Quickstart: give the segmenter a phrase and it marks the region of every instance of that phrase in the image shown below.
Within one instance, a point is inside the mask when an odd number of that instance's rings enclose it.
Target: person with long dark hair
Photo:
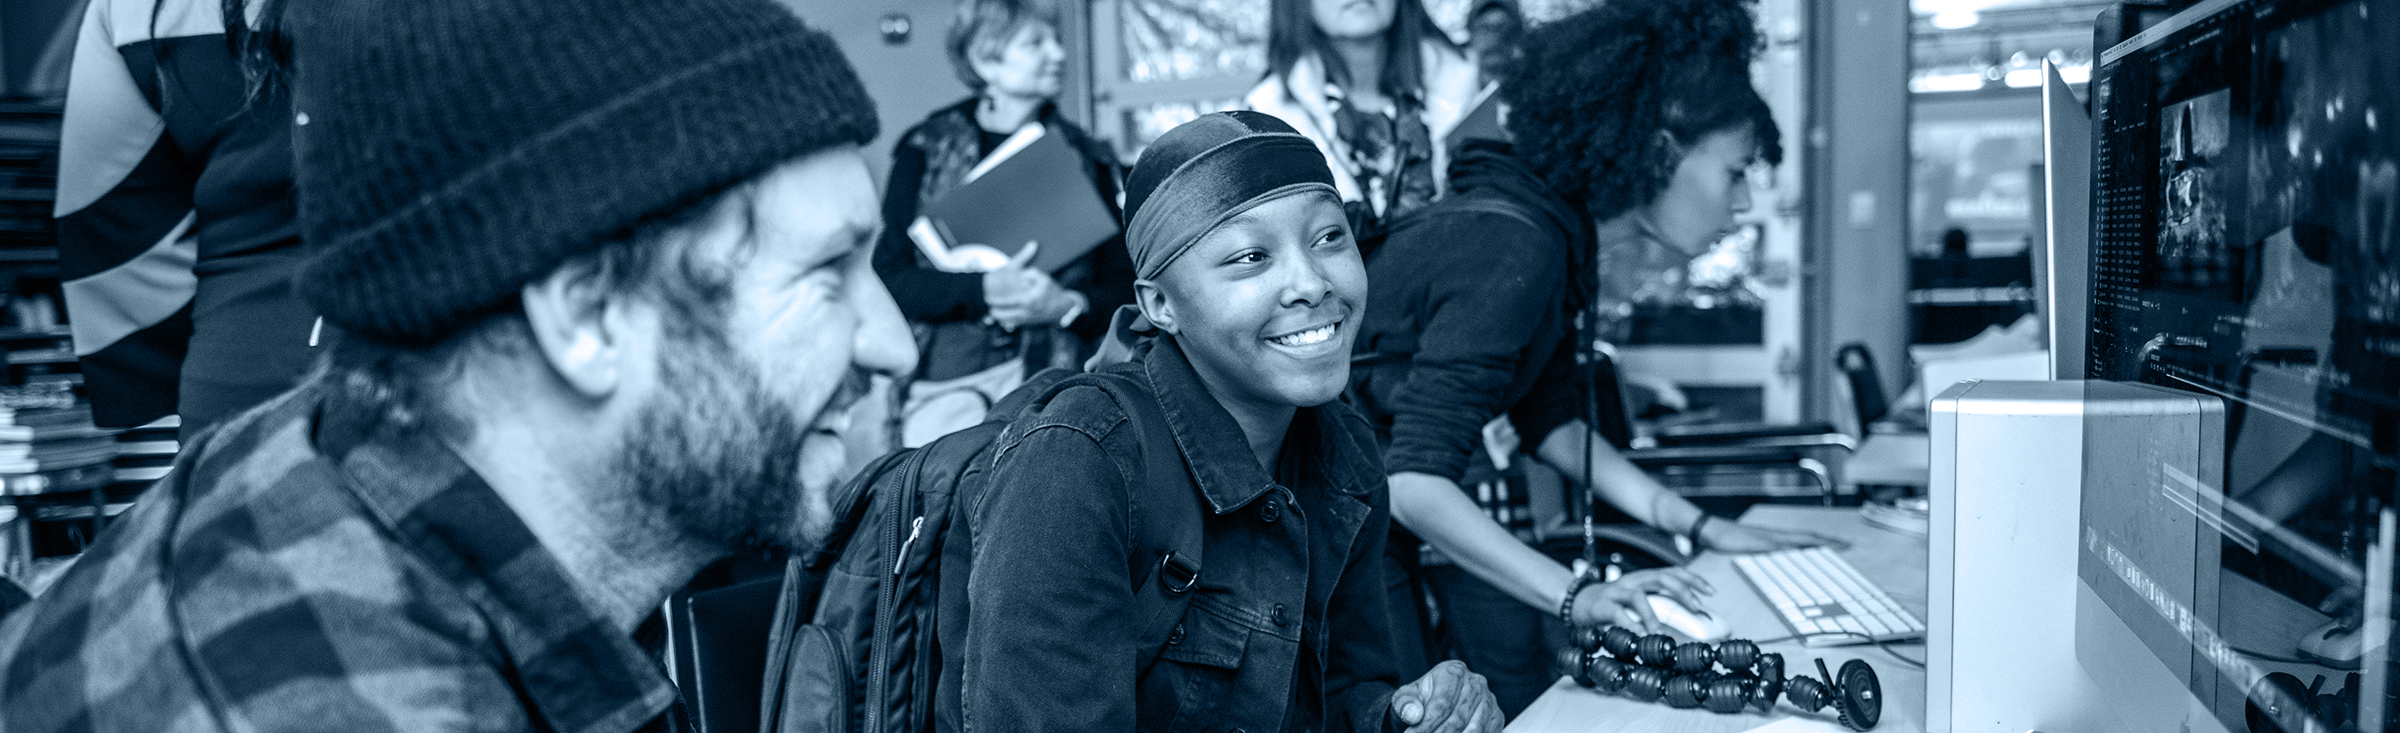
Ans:
[[[1384,222],[1440,198],[1449,154],[1439,142],[1462,118],[1482,83],[1477,68],[1432,24],[1420,0],[1272,0],[1268,46],[1269,74],[1243,99],[1248,108],[1277,116],[1319,146],[1334,174],[1337,189],[1354,223]],[[1372,239],[1375,229],[1370,225],[1361,237]]]
[[[291,278],[303,253],[293,193],[291,129],[296,119],[272,61],[280,46],[273,29],[282,0],[92,0],[84,19],[70,75],[56,200],[63,290],[95,420],[102,427],[133,427],[174,414],[186,439],[298,383],[330,335],[292,291]]]
[[[1664,247],[1691,258],[1733,225],[1733,215],[1749,206],[1749,167],[1779,161],[1778,128],[1747,73],[1758,42],[1748,0],[1650,0],[1606,5],[1532,30],[1501,86],[1512,143],[1470,143],[1451,170],[1452,195],[1392,234],[1369,269],[1375,287],[1356,350],[1383,357],[1355,371],[1353,397],[1384,435],[1394,520],[1415,535],[1395,542],[1394,566],[1428,559],[1416,572],[1445,610],[1446,630],[1470,666],[1488,677],[1505,712],[1519,713],[1554,680],[1545,654],[1567,625],[1651,619],[1644,594],[1706,585],[1679,570],[1600,583],[1531,547],[1531,512],[1523,493],[1462,491],[1471,463],[1484,461],[1483,426],[1500,416],[1534,447],[1533,455],[1639,523],[1691,538],[1700,549],[1741,552],[1822,543],[1816,535],[1764,529],[1710,517],[1627,462],[1587,418],[1593,384],[1576,357],[1595,337],[1587,309],[1597,296],[1599,254],[1613,248]],[[1392,601],[1398,630],[1418,628],[1416,597],[1403,589]],[[1424,652],[1403,642],[1400,655]]]

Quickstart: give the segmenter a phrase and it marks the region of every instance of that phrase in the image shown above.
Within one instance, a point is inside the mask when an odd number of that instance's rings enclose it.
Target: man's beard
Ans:
[[[820,526],[827,521],[821,487],[812,490],[801,479],[802,447],[808,434],[799,409],[767,386],[754,367],[725,343],[720,334],[696,334],[676,339],[659,360],[664,391],[642,408],[616,454],[614,475],[632,483],[630,496],[688,540],[729,551],[771,548],[800,549],[822,533]]]

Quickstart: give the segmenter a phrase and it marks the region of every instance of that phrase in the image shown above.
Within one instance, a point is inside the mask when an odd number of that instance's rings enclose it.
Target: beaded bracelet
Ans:
[[[1587,568],[1583,572],[1579,572],[1571,582],[1559,609],[1559,616],[1563,623],[1570,628],[1576,626],[1572,616],[1575,599],[1582,589],[1605,582],[1596,568]]]
[[[1695,553],[1705,548],[1701,538],[1702,529],[1713,517],[1703,511],[1688,529],[1686,535]]]

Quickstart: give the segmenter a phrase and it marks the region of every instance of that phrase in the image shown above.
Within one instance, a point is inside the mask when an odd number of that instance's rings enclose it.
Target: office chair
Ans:
[[[4,618],[14,611],[32,603],[33,597],[28,592],[6,576],[0,576],[0,618]]]
[[[1764,475],[1794,475],[1814,483],[1824,501],[1830,504],[1836,487],[1824,460],[1828,453],[1846,453],[1856,448],[1856,440],[1828,423],[1736,423],[1689,425],[1658,429],[1648,436],[1636,436],[1622,394],[1622,382],[1611,358],[1604,354],[1594,355],[1593,383],[1598,431],[1619,447],[1626,460],[1654,474],[1691,476],[1702,473]]]
[[[1892,411],[1892,405],[1881,380],[1874,357],[1866,345],[1859,342],[1851,342],[1839,347],[1834,358],[1835,366],[1842,374],[1850,392],[1857,432],[1854,437],[1863,440],[1873,434],[1924,434],[1927,428],[1921,420],[1909,420]]]
[[[1861,437],[1870,430],[1870,426],[1886,417],[1890,406],[1872,355],[1862,342],[1850,342],[1838,348],[1834,361],[1850,386],[1854,411]]]

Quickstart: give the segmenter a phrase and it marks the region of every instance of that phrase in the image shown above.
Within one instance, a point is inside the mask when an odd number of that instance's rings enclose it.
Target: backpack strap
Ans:
[[[1088,373],[1073,383],[1103,388],[1125,412],[1137,431],[1144,468],[1144,486],[1131,487],[1136,536],[1129,575],[1134,592],[1133,614],[1141,631],[1137,669],[1146,671],[1156,660],[1184,613],[1203,568],[1203,520],[1206,512],[1155,394],[1142,381],[1111,372]]]
[[[1444,215],[1454,215],[1466,213],[1481,213],[1505,216],[1538,230],[1550,230],[1556,227],[1540,223],[1532,212],[1523,205],[1505,196],[1485,196],[1463,195],[1452,198],[1447,208],[1437,212]],[[1432,213],[1436,207],[1428,207],[1415,213]],[[1411,217],[1409,224],[1414,224],[1419,217]]]

